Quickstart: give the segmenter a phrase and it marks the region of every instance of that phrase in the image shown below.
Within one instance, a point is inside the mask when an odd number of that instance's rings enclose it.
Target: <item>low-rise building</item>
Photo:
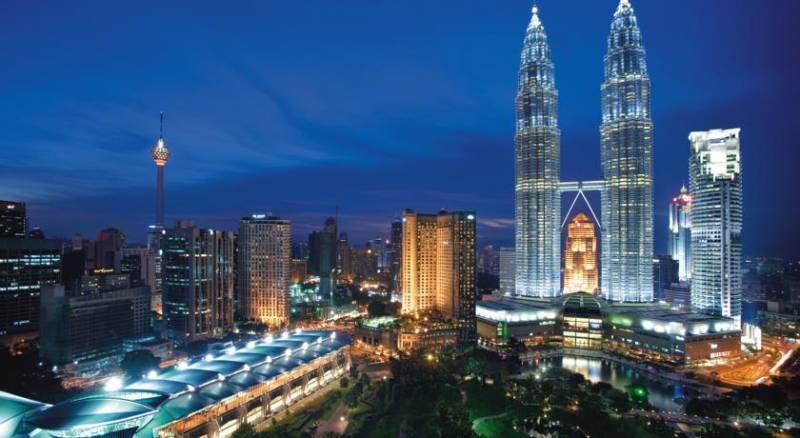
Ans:
[[[477,309],[479,342],[489,347],[504,345],[511,338],[533,345],[552,343],[574,348],[612,350],[617,353],[644,359],[676,364],[697,364],[711,361],[718,362],[739,356],[741,333],[733,319],[674,309],[665,304],[651,303],[612,303],[591,294],[579,292],[551,299],[535,299],[510,297],[478,302]]]

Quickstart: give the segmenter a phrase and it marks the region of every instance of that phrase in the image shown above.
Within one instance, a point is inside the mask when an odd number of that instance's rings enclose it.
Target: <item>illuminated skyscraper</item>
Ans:
[[[168,335],[174,339],[183,342],[206,338],[231,328],[233,323],[233,297],[234,281],[233,277],[234,235],[229,232],[201,229],[193,225],[190,220],[177,221],[174,228],[167,229],[162,239],[163,311]]]
[[[26,204],[22,202],[6,201],[0,200],[0,238],[22,238],[26,237],[27,225]]]
[[[566,247],[564,251],[565,262],[564,271],[564,293],[584,292],[596,293],[598,288],[597,242],[594,223],[584,214],[580,213],[573,218],[567,226],[567,234]]]
[[[678,264],[678,276],[680,281],[685,281],[691,278],[690,262],[691,258],[691,223],[689,219],[692,198],[685,186],[680,189],[680,194],[672,199],[669,208],[669,226],[668,249],[669,254]]]
[[[499,289],[501,293],[511,295],[515,293],[515,269],[516,257],[514,248],[500,248],[498,252],[499,276]]]
[[[652,125],[650,113],[650,82],[647,72],[642,36],[633,9],[628,0],[621,0],[614,14],[607,43],[608,49],[605,59],[605,80],[601,88],[602,102],[601,157],[605,186],[601,194],[602,212],[602,296],[615,301],[653,301],[653,228]]]
[[[732,318],[741,324],[741,313],[742,277],[741,273],[742,253],[742,184],[739,128],[723,130],[715,130],[690,133],[691,153],[689,168],[690,172],[690,191],[693,197],[690,218],[692,227],[691,240],[691,302],[694,310]]]
[[[524,42],[519,72],[516,102],[516,114],[517,118],[515,142],[516,185],[515,189],[516,205],[516,293],[522,295],[544,297],[560,295],[560,196],[559,192],[560,152],[560,131],[558,127],[557,106],[558,95],[554,78],[554,69],[546,34],[538,15],[538,8],[534,6]]]
[[[242,218],[239,225],[238,244],[238,286],[239,300],[244,318],[275,326],[285,325],[289,320],[289,292],[291,268],[291,230],[289,221],[271,215],[260,214]]]
[[[476,233],[475,216],[473,212],[449,212],[443,211],[436,214],[419,214],[407,209],[403,214],[402,259],[402,313],[412,313],[435,312],[458,321],[460,326],[460,339],[464,342],[473,342],[475,337],[476,251]]]

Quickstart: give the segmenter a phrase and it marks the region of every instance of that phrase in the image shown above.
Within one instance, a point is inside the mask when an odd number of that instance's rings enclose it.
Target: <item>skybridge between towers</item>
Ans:
[[[585,192],[602,192],[605,186],[605,181],[601,180],[593,180],[589,181],[559,182],[559,194],[572,193],[576,193],[575,197],[572,201],[570,207],[565,215],[560,228],[563,229],[573,209],[579,198],[582,198],[586,204],[598,228],[602,232],[602,226],[589,201],[585,196]]]

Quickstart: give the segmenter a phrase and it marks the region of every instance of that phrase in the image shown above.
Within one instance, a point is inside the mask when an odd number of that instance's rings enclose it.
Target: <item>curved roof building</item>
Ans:
[[[115,437],[212,436],[228,435],[244,423],[258,423],[304,396],[312,393],[345,372],[350,364],[349,351],[350,339],[330,331],[301,332],[297,331],[229,347],[219,354],[180,363],[174,367],[160,372],[152,371],[146,378],[123,386],[112,381],[102,390],[85,393],[51,407],[35,404],[29,409],[40,409],[26,420],[29,425],[40,430],[36,437],[93,437],[111,435]],[[22,406],[16,411],[26,412]]]

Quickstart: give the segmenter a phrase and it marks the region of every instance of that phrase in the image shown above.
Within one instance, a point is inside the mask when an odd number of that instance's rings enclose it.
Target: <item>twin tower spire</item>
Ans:
[[[652,123],[650,119],[650,88],[641,36],[631,4],[628,0],[621,0],[613,16],[605,61],[605,79],[601,87],[602,100],[601,155],[604,179],[601,192],[602,211],[601,292],[605,298],[616,301],[651,301],[653,297],[652,268],[653,246],[652,223]],[[558,127],[558,96],[550,48],[538,8],[534,5],[523,45],[516,100],[515,160],[516,164],[516,294],[543,298],[561,295],[561,242],[560,131]]]

